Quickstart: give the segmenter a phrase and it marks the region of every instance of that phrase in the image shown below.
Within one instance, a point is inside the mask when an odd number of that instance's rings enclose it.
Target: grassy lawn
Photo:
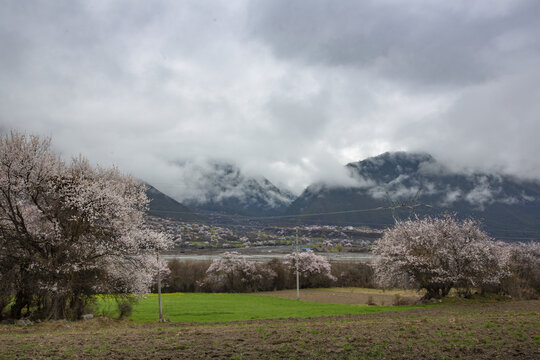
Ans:
[[[218,294],[196,293],[175,293],[162,295],[164,317],[175,322],[217,322],[258,319],[293,318],[303,318],[349,314],[359,314],[411,309],[420,306],[377,306],[333,304],[299,301],[266,296],[246,294]],[[158,298],[156,294],[149,294],[133,306],[133,312],[130,319],[136,322],[152,322],[158,319]],[[101,312],[106,311],[113,316],[117,315],[116,304],[114,300],[102,297],[97,305]]]

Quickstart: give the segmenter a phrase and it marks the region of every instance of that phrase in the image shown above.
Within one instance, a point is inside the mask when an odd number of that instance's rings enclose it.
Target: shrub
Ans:
[[[502,249],[501,253],[504,258],[506,274],[501,283],[500,291],[515,298],[536,299],[540,297],[540,243],[529,242],[531,243],[501,244]]]
[[[335,285],[339,287],[356,287],[371,288],[375,287],[373,267],[369,264],[365,263],[349,262],[331,262],[332,275],[337,279]]]
[[[119,313],[119,318],[122,319],[126,318],[132,315],[133,307],[133,305],[129,302],[120,302],[117,304]]]
[[[293,288],[296,286],[294,276],[290,271],[289,267],[283,262],[276,258],[274,258],[266,263],[266,267],[275,273],[277,275],[271,280],[273,280],[269,287],[264,290],[273,291]]]
[[[222,266],[216,266],[209,272],[216,272],[219,267],[220,275],[207,273],[213,262],[204,260],[171,260],[168,265],[170,273],[163,283],[163,292],[210,292],[214,291],[231,292],[270,291],[296,288],[294,254],[291,261],[285,261],[275,258],[265,263],[252,262],[240,258],[242,265],[236,264],[237,271],[223,271],[225,259],[218,260]],[[373,269],[370,264],[350,262],[329,263],[331,277],[327,276],[326,270],[320,273],[305,274],[301,280],[302,287],[324,287],[334,285],[344,287],[374,287],[374,277]],[[255,273],[263,277],[256,276],[249,281],[238,280],[246,273],[245,268],[255,267]],[[228,265],[229,270],[235,266]]]
[[[190,260],[180,261],[175,259],[169,262],[168,266],[170,273],[163,283],[163,292],[196,292],[201,290],[199,284],[206,276],[206,272],[211,265],[211,261],[204,261]]]

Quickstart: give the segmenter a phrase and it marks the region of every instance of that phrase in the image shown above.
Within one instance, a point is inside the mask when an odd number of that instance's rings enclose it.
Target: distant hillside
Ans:
[[[457,213],[459,217],[473,217],[482,221],[490,234],[500,239],[520,241],[521,240],[540,239],[540,185],[534,182],[526,181],[503,175],[479,173],[454,173],[427,154],[396,152],[382,155],[346,165],[350,175],[357,182],[357,186],[346,187],[320,183],[309,186],[287,209],[287,214],[302,214],[351,211],[411,203],[411,199],[416,199],[415,211],[417,215],[439,215],[445,213]],[[307,222],[338,224],[365,225],[379,227],[384,227],[394,223],[391,209],[361,212],[352,212],[305,218]],[[405,219],[412,215],[411,208],[403,207],[395,209],[394,216],[400,219]]]
[[[193,208],[233,215],[252,216],[268,216],[283,213],[294,199],[294,195],[287,191],[277,187],[264,177],[250,177],[242,173],[240,169],[231,164],[214,162],[201,166],[190,166],[191,178],[196,179],[190,185],[193,190],[194,196],[183,199],[184,204]]]
[[[149,184],[145,183],[147,189],[146,193],[150,201],[149,208],[149,214],[158,217],[169,218],[180,221],[197,221],[202,219],[199,216],[195,214],[185,206],[179,202],[164,194]]]

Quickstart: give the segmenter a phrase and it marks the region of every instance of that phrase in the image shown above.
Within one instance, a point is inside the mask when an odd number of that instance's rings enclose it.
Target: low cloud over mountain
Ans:
[[[222,212],[232,214],[255,216],[271,215],[283,212],[295,197],[292,193],[277,187],[264,177],[247,175],[234,165],[220,161],[198,160],[200,161],[188,161],[176,164],[178,168],[178,177],[173,180],[176,185],[170,195],[190,207],[210,211]]]
[[[453,170],[424,153],[412,153],[399,152],[384,154],[346,165],[351,177],[357,181],[353,186],[341,186],[330,183],[317,183],[308,187],[300,197],[293,202],[288,210],[288,214],[303,214],[340,211],[352,211],[349,213],[314,217],[312,221],[336,223],[352,223],[376,226],[387,226],[393,223],[393,216],[401,219],[416,215],[440,215],[446,212],[456,213],[461,217],[474,217],[484,222],[489,231],[500,238],[519,240],[539,238],[540,232],[540,187],[538,183],[519,179],[506,175],[478,172]],[[364,209],[385,208],[387,209],[362,212]]]

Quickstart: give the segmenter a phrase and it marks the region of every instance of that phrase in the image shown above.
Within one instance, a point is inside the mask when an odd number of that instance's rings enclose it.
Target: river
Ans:
[[[234,250],[239,252],[239,257],[253,261],[264,262],[275,258],[282,259],[291,252],[286,251],[282,247],[278,248],[252,248],[251,251],[245,251],[245,249]],[[317,252],[316,254],[326,257],[330,261],[334,262],[338,261],[359,262],[371,262],[377,257],[370,253],[338,252]],[[224,252],[233,250],[217,250],[213,252],[200,254],[194,253],[185,254],[183,253],[178,253],[162,255],[161,257],[168,260],[212,260],[220,258]]]

